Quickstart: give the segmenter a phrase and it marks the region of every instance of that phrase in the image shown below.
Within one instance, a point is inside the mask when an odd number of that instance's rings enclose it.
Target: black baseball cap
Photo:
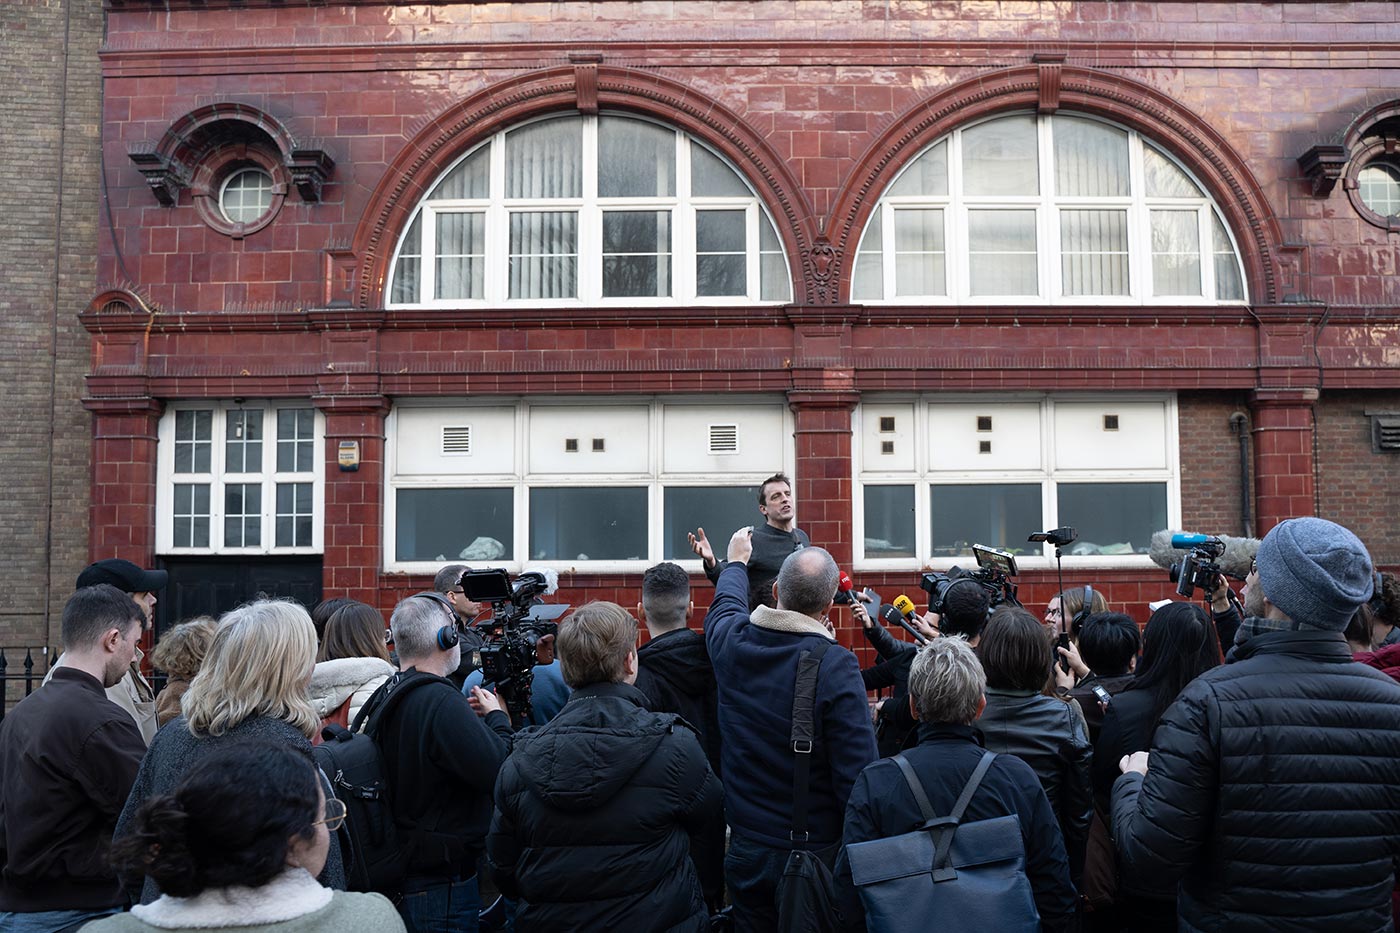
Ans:
[[[77,579],[77,587],[82,588],[102,584],[110,584],[127,593],[151,592],[161,590],[168,582],[168,573],[163,570],[144,570],[135,563],[122,559],[106,559],[91,564],[81,572]]]

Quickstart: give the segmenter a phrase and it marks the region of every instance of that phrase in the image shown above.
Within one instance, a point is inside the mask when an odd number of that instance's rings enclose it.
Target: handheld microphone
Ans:
[[[833,599],[836,604],[844,605],[849,604],[853,601],[854,582],[848,574],[844,571],[840,571],[838,581],[838,587]]]
[[[922,646],[927,643],[927,639],[916,629],[910,624],[905,614],[895,605],[884,605],[880,612],[881,619],[891,626],[897,625],[910,633],[918,644]],[[906,596],[904,601],[908,602]]]
[[[893,603],[894,607],[907,617],[911,617],[917,614],[915,604],[906,595],[900,594],[894,599]]]

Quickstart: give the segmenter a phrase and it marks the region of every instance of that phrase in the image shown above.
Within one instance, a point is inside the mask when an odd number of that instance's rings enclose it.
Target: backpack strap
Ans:
[[[819,670],[822,658],[832,643],[824,639],[814,647],[803,651],[799,657],[794,690],[790,747],[795,757],[793,783],[793,814],[790,841],[794,843],[808,842],[808,802],[811,756],[814,748],[815,732],[814,711]]]
[[[901,754],[896,754],[892,759],[899,767],[920,809],[925,821],[932,821],[938,817],[932,806],[922,785],[908,760]]]
[[[951,860],[950,851],[957,827],[967,807],[996,756],[994,752],[984,751],[983,755],[967,782],[948,817],[937,820],[939,824],[933,868],[933,880],[937,882],[955,879],[957,874],[950,864]]]
[[[360,710],[349,730],[354,734],[363,731],[372,738],[376,738],[381,725],[390,712],[411,692],[417,687],[444,680],[434,675],[417,671],[410,673],[396,673],[380,686]]]

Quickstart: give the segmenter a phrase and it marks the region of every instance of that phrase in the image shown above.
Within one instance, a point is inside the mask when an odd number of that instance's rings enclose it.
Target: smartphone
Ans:
[[[1056,655],[1057,661],[1062,671],[1068,673],[1070,669],[1069,660],[1057,652],[1059,648],[1069,649],[1070,645],[1070,635],[1065,632],[1060,632],[1056,638]]]

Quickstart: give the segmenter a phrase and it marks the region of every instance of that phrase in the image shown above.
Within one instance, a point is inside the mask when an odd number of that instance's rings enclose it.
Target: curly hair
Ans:
[[[152,653],[152,664],[175,679],[192,680],[199,671],[213,638],[218,623],[212,616],[198,616],[182,622],[164,634],[157,643]]]

